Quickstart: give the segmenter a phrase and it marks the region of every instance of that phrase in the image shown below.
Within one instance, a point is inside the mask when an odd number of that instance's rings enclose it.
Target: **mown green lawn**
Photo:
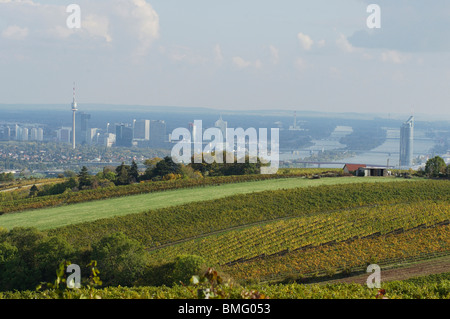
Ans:
[[[0,227],[11,229],[15,227],[35,227],[41,230],[56,228],[67,225],[93,221],[99,219],[125,215],[155,209],[195,202],[221,198],[233,195],[270,190],[285,189],[300,187],[353,183],[405,181],[405,179],[392,177],[388,178],[370,177],[363,178],[351,177],[335,177],[331,178],[312,179],[300,178],[290,178],[228,184],[195,188],[174,190],[95,201],[50,208],[7,214],[0,216]]]

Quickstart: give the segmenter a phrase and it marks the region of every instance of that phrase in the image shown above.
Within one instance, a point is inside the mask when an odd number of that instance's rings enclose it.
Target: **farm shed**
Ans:
[[[356,175],[358,176],[362,176],[367,177],[372,176],[385,177],[390,175],[390,171],[388,171],[388,169],[384,167],[373,167],[367,166],[365,167],[360,167],[357,171]]]
[[[359,168],[364,168],[367,166],[364,164],[345,164],[344,169],[343,167],[344,172],[348,174],[352,174],[358,171]]]

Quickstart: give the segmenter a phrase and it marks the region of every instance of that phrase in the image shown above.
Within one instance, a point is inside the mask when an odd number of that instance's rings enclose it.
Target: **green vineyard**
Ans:
[[[402,233],[342,242],[335,245],[326,245],[305,249],[282,255],[256,259],[251,261],[236,264],[223,268],[224,271],[236,274],[236,279],[268,281],[283,281],[287,276],[297,275],[301,277],[310,275],[314,276],[349,271],[353,269],[364,269],[368,264],[375,263],[382,265],[387,265],[398,262],[414,261],[443,256],[450,254],[450,225],[439,226]]]
[[[282,284],[270,285],[266,284],[250,285],[244,288],[237,286],[223,287],[225,298],[230,299],[242,299],[243,292],[258,291],[272,299],[376,299],[377,291],[366,286],[355,284],[335,284],[321,285],[317,284],[307,285],[295,283],[291,284]],[[55,291],[40,292],[30,291],[0,293],[0,299],[54,299],[58,298],[73,299],[79,299],[83,296],[94,295],[98,298],[107,299],[193,299],[198,298],[190,287],[181,286],[173,287],[109,287],[101,289],[90,289],[84,288],[74,291],[66,291],[62,297]],[[432,275],[401,281],[396,281],[385,283],[386,297],[390,299],[450,299],[450,272],[437,275]]]
[[[450,181],[417,181],[415,182],[375,183],[331,185],[261,192],[231,196],[214,200],[187,204],[123,216],[102,219],[87,223],[82,223],[49,230],[48,234],[62,236],[78,247],[86,246],[106,235],[117,232],[122,232],[129,237],[137,240],[147,248],[153,248],[163,245],[209,235],[215,232],[221,232],[255,223],[274,221],[281,218],[302,217],[322,212],[327,212],[374,205],[388,205],[398,203],[413,203],[419,201],[448,201],[450,197]]]
[[[327,213],[325,212],[303,217],[290,218],[250,227],[200,239],[190,241],[154,251],[152,255],[154,259],[163,261],[184,253],[199,254],[215,264],[231,264],[257,257],[261,258],[282,252],[301,250],[311,247],[322,245],[327,245],[352,239],[379,236],[391,233],[400,233],[419,227],[429,227],[440,223],[448,225],[450,217],[450,207],[447,202],[420,202],[412,204],[401,204],[358,208]]]

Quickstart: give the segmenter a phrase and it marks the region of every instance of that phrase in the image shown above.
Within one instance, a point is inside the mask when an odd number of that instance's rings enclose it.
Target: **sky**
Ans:
[[[0,0],[0,104],[71,104],[74,81],[80,109],[85,103],[161,106],[203,107],[221,110],[288,110],[329,112],[388,113],[417,113],[450,116],[450,0],[421,1],[415,0],[317,0],[313,1],[293,0],[229,0],[225,1],[199,0],[68,0]],[[70,29],[66,22],[72,13],[65,11],[70,4],[79,4],[81,28]],[[370,29],[366,21],[373,12],[367,12],[368,5],[375,3],[380,7],[380,28]]]

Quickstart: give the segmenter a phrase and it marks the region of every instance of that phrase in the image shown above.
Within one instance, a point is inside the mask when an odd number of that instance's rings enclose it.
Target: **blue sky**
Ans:
[[[226,1],[196,0],[95,0],[48,1],[32,0],[0,0],[0,103],[70,103],[73,81],[77,82],[77,94],[80,105],[90,103],[207,107],[224,110],[259,110],[278,109],[341,112],[417,113],[449,115],[450,87],[450,2],[442,0],[427,1],[407,0],[352,0],[338,1],[328,0],[306,1],[230,0]],[[81,30],[71,30],[66,27],[66,6],[72,3],[79,4],[81,9]],[[381,7],[381,29],[371,30],[366,27],[367,7],[372,2]]]

